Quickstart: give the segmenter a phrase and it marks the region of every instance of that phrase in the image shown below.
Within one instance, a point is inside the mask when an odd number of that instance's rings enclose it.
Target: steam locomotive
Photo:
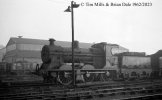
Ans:
[[[89,48],[81,48],[79,47],[79,43],[78,41],[74,41],[74,67],[75,77],[76,81],[88,82],[99,81],[107,81],[121,79],[144,79],[148,78],[152,75],[153,71],[153,69],[151,66],[151,58],[150,56],[146,56],[145,53],[135,52],[126,52],[118,54],[113,54],[111,49],[118,48],[118,46],[105,43],[106,42],[98,43],[93,45]],[[39,73],[43,76],[44,80],[44,81],[51,82],[58,82],[64,85],[68,85],[72,83],[73,79],[72,74],[72,48],[68,47],[63,47],[55,45],[55,39],[51,39],[49,40],[50,44],[48,45],[44,45],[41,52],[41,56],[43,63],[39,70]]]

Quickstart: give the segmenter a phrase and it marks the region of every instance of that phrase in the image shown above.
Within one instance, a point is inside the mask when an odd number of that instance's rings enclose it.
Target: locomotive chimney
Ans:
[[[55,39],[51,38],[50,40],[49,38],[50,45],[54,45],[54,41],[57,41]]]

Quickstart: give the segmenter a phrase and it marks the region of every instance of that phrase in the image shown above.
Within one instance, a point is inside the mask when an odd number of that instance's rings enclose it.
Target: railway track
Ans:
[[[73,97],[80,97],[80,99],[88,99],[86,98],[90,99],[101,98],[106,98],[104,97],[111,99],[121,99],[121,97],[126,97],[130,96],[131,97],[143,95],[150,94],[162,93],[162,87],[160,83],[155,84],[155,83],[153,84],[146,84],[148,85],[143,84],[139,85],[141,84],[136,85],[134,84],[135,85],[130,85],[130,84],[127,86],[122,87],[106,88],[100,88],[93,90],[95,89],[92,89],[88,91],[80,92],[79,90],[76,94],[75,92],[73,93],[69,92],[68,94],[67,92],[68,96]],[[117,97],[119,98],[116,98]]]
[[[131,97],[122,98],[121,100],[142,100],[140,99],[145,100],[161,100],[162,96],[162,93],[158,94],[160,93],[156,94],[143,95]]]
[[[82,85],[79,86],[75,88],[70,88],[57,86],[50,84],[37,84],[31,85],[33,84],[26,86],[28,85],[22,86],[24,85],[18,86],[10,86],[6,89],[7,88],[0,88],[0,100],[14,100],[12,99],[19,100],[27,100],[31,99],[36,100],[34,99],[43,100],[59,100],[66,99],[64,100],[77,99],[85,99],[104,98],[111,98],[113,99],[115,97],[123,97],[123,99],[127,97],[133,98],[133,96],[135,96],[139,97],[143,95],[147,95],[147,94],[151,95],[159,93],[162,93],[162,86],[161,81],[157,81],[149,82],[144,81],[142,82],[138,82],[134,83],[130,82],[125,82],[119,83],[119,82],[112,84],[113,83],[98,85],[86,85],[85,87]]]

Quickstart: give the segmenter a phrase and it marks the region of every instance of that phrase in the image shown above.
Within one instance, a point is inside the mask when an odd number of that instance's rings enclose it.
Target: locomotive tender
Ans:
[[[113,54],[111,49],[118,48],[118,45],[113,45],[105,43],[104,42],[95,44],[90,47],[92,48],[80,48],[79,46],[79,42],[75,40],[74,45],[74,65],[76,80],[78,81],[87,82],[100,81],[104,81],[115,80],[121,78],[121,77],[126,79],[133,78],[146,78],[150,76],[151,72],[151,66],[150,57],[145,56],[145,53],[132,53],[130,52],[118,54]],[[50,82],[55,80],[64,85],[68,85],[72,83],[72,53],[72,48],[68,47],[63,47],[55,45],[55,41],[54,39],[50,39],[50,44],[48,45],[43,46],[41,53],[41,56],[43,63],[39,71],[40,72],[41,72],[43,76],[45,81],[50,81]]]

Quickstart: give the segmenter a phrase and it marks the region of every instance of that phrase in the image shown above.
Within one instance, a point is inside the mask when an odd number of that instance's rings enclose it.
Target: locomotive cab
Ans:
[[[107,80],[105,81],[110,80],[114,80],[118,78],[118,72],[119,74],[118,65],[118,59],[116,55],[115,57],[112,50],[115,48],[117,48],[118,50],[119,46],[115,44],[107,44],[106,42],[102,42],[97,44],[96,44],[91,47],[96,48],[98,48],[102,50],[104,57],[103,55],[102,62],[103,60],[102,64],[103,64],[101,69],[103,70],[98,73],[102,72],[101,77],[104,81]],[[94,62],[99,62],[98,60],[94,59]],[[102,73],[103,72],[105,73]]]

